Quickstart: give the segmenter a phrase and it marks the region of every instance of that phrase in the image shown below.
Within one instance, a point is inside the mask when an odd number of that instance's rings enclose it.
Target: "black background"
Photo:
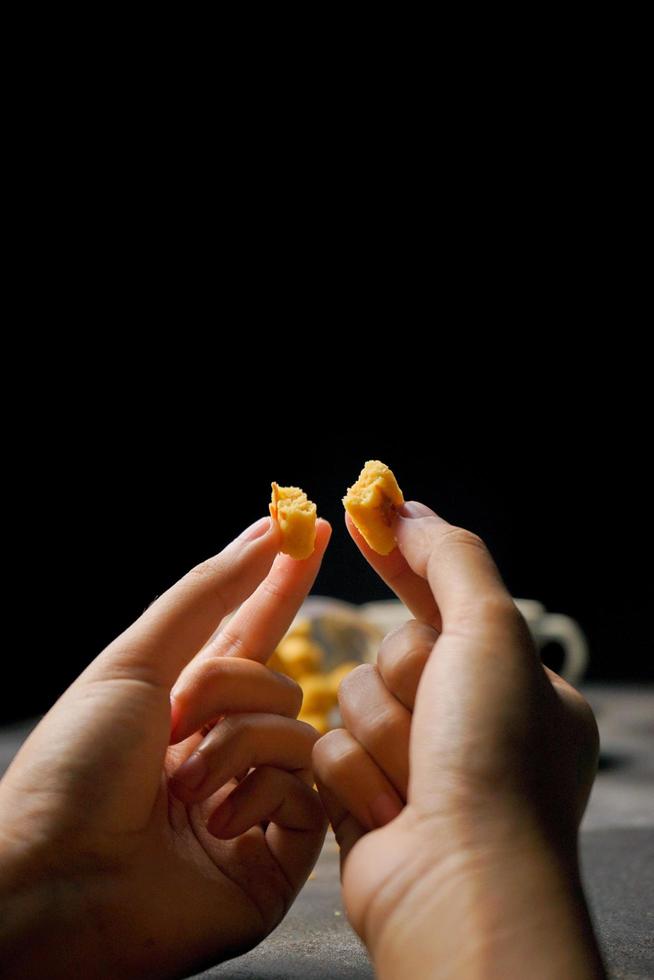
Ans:
[[[5,633],[3,718],[43,711],[93,656],[192,564],[217,550],[266,509],[271,479],[302,485],[334,525],[334,537],[315,589],[357,602],[387,594],[352,546],[343,528],[340,498],[368,457],[391,464],[407,496],[425,500],[453,522],[472,528],[487,540],[512,592],[576,617],[591,640],[591,677],[641,679],[652,676],[652,494],[651,268],[642,245],[644,162],[638,101],[583,87],[581,104],[574,84],[516,85],[511,72],[481,82],[457,70],[427,111],[413,69],[400,96],[395,72],[381,74],[370,90],[330,74],[318,90],[285,76],[285,90],[253,80],[242,106],[230,85],[218,100],[175,96],[164,101],[126,75],[124,95],[114,71],[101,86],[82,84],[75,65],[63,79],[61,65],[45,85],[39,77],[11,149],[9,283],[4,344]]]
[[[189,567],[217,551],[267,509],[271,480],[303,486],[335,531],[314,591],[360,603],[389,594],[358,554],[344,528],[341,498],[368,458],[378,458],[392,466],[407,498],[423,500],[452,522],[473,529],[487,541],[513,595],[544,601],[548,609],[576,617],[590,640],[592,679],[651,679],[652,648],[648,444],[610,405],[601,405],[602,388],[577,401],[561,394],[574,386],[578,367],[560,373],[545,395],[525,366],[521,385],[512,374],[481,386],[463,362],[442,364],[417,341],[400,338],[384,354],[385,379],[374,368],[364,377],[360,352],[318,373],[319,349],[294,369],[270,340],[255,341],[219,361],[200,349],[187,351],[183,363],[119,365],[97,382],[51,387],[16,482],[22,506],[9,520],[25,530],[21,602],[7,612],[21,627],[17,647],[11,652],[11,696],[3,701],[4,721],[43,711],[98,652]],[[191,385],[179,382],[188,369]],[[545,653],[556,666],[556,650]]]

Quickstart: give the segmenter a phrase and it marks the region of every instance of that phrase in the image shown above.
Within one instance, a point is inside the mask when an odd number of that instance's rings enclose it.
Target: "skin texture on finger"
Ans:
[[[371,830],[385,825],[402,811],[403,802],[392,783],[372,757],[350,732],[344,729],[336,729],[329,732],[316,742],[313,752],[313,764],[316,780],[330,791],[331,796],[346,813],[352,814],[358,825],[366,830]],[[337,827],[331,811],[330,817],[336,833]]]
[[[174,725],[171,735],[171,745],[181,741],[224,714],[241,713],[266,713],[295,718],[300,710],[302,699],[302,690],[296,682],[282,674],[270,670],[262,664],[243,659],[223,657],[194,661],[182,692],[173,691],[173,713]]]
[[[340,851],[340,865],[342,874],[349,853],[358,840],[368,832],[368,828],[363,826],[343,805],[338,796],[329,789],[316,774],[316,784],[322,803],[331,825]]]
[[[312,819],[320,823],[317,829],[297,829],[283,825],[275,820],[269,824],[265,832],[265,840],[268,848],[284,872],[286,878],[294,888],[294,897],[300,890],[318,859],[323,844],[327,826],[326,814],[317,793],[310,787],[305,787],[306,792],[312,794],[311,797],[305,796],[305,807],[312,810]]]
[[[441,625],[440,613],[428,583],[410,567],[401,551],[397,548],[386,556],[379,555],[370,548],[354,524],[349,514],[345,514],[345,522],[349,533],[362,554],[380,577],[409,609],[415,617],[439,629]]]
[[[222,618],[250,595],[268,574],[281,544],[281,536],[278,526],[269,518],[262,518],[216,556],[196,566],[151,605],[136,622],[107,647],[75,683],[101,679],[106,676],[130,677],[170,689],[178,677],[181,670],[206,642]]]
[[[295,560],[284,554],[278,554],[267,576],[254,592],[202,651],[199,660],[233,656],[265,663],[288,630],[315,580],[331,535],[331,526],[323,519],[318,519],[316,526],[316,543],[312,555],[303,560]]]
[[[186,803],[196,803],[207,798],[229,779],[258,766],[268,765],[291,771],[310,768],[313,744],[319,736],[316,730],[306,723],[270,714],[234,714],[223,718],[211,731],[193,753],[173,776],[170,786],[176,797]]]
[[[265,820],[292,830],[324,832],[326,820],[316,792],[295,774],[270,766],[260,766],[247,776],[212,814],[208,822],[208,829],[213,835],[222,839],[230,839],[236,837]]]
[[[416,620],[411,620],[385,636],[377,654],[377,666],[385,685],[395,698],[409,710],[413,711],[418,685],[428,659],[439,636],[439,632],[431,626]]]
[[[475,799],[483,802],[485,813],[489,813],[497,801],[515,797],[515,805],[524,795],[528,783],[538,779],[538,770],[525,765],[525,757],[543,755],[540,735],[555,702],[555,694],[541,666],[526,627],[513,603],[509,603],[478,627],[449,631],[447,623],[424,667],[415,699],[410,747],[410,782],[408,799],[421,814],[455,812],[461,804],[456,792],[465,797],[466,787],[473,787]],[[557,764],[551,759],[546,768]]]
[[[402,799],[406,799],[409,770],[409,744],[411,729],[411,714],[388,690],[375,666],[363,663],[341,681],[338,694],[340,710],[345,727],[363,747],[391,782]]]

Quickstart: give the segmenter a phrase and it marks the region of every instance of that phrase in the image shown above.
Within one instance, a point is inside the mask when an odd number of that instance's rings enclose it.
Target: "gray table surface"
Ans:
[[[589,684],[583,690],[595,710],[601,734],[602,750],[600,769],[582,827],[581,846],[585,887],[610,975],[621,980],[654,980],[654,688]],[[315,980],[369,980],[374,974],[364,949],[348,925],[340,898],[337,847],[330,833],[315,871],[284,921],[256,950],[196,975],[196,980]],[[0,770],[1,774],[36,721],[32,720],[0,730]]]

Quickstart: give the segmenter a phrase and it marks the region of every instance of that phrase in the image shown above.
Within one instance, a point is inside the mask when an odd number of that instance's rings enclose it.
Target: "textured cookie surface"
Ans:
[[[304,559],[310,556],[314,550],[316,533],[316,506],[299,487],[281,487],[273,481],[272,486],[272,498],[269,507],[272,518],[278,523],[283,535],[282,551],[295,559]]]
[[[395,547],[393,524],[397,509],[404,503],[403,495],[392,472],[388,466],[377,460],[367,461],[356,483],[349,488],[343,502],[355,525],[370,547],[376,552],[383,555],[389,554]]]

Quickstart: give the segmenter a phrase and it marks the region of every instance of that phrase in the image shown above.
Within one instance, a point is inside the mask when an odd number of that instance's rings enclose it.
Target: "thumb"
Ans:
[[[512,602],[497,568],[483,541],[475,534],[467,530],[450,524],[421,502],[410,501],[400,509],[396,523],[395,534],[399,549],[414,572],[427,580],[442,616],[444,627],[468,616],[471,608],[477,608],[480,597]]]

